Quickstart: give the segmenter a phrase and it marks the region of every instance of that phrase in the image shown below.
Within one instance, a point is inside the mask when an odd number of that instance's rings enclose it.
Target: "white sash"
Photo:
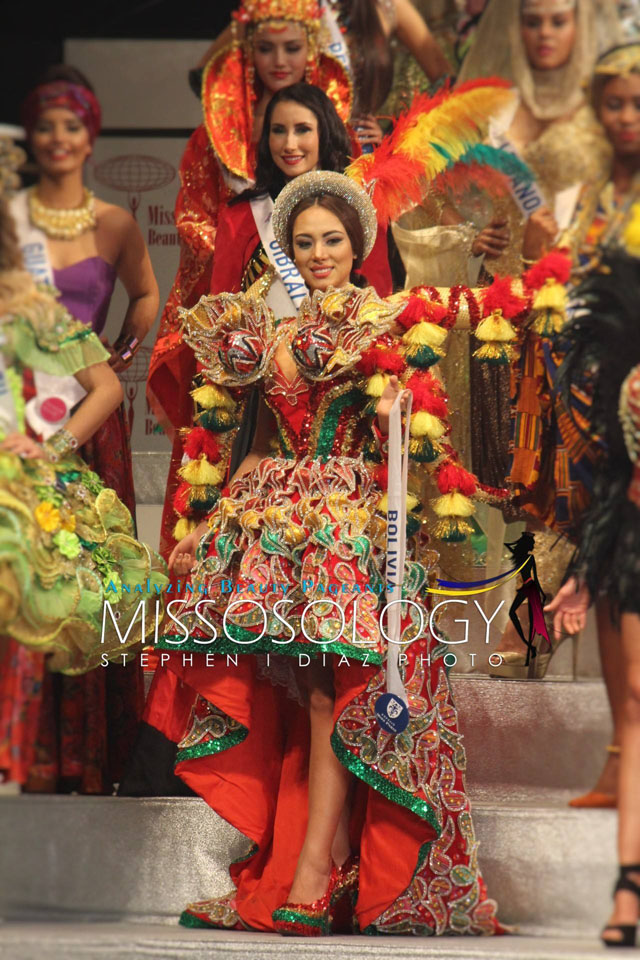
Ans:
[[[34,370],[34,379],[36,396],[26,404],[25,413],[27,421],[33,430],[45,440],[64,425],[70,417],[73,407],[86,396],[86,392],[74,377],[59,377]],[[10,210],[15,222],[19,242],[25,266],[37,282],[46,283],[53,287],[53,271],[50,262],[45,234],[31,223],[29,216],[27,191],[22,190],[10,202]]]
[[[297,268],[278,244],[275,238],[272,224],[273,202],[269,195],[250,200],[251,209],[261,242],[271,264],[275,269],[277,276],[265,299],[277,318],[296,315],[301,302],[308,294],[307,288]]]
[[[514,200],[525,218],[529,218],[539,208],[547,204],[535,180],[527,183],[513,176],[509,177],[510,189]],[[504,133],[497,134],[494,132],[490,138],[493,146],[507,153],[520,159],[518,151]]]
[[[322,21],[329,34],[330,42],[326,47],[326,51],[343,65],[350,77],[352,73],[351,61],[349,52],[345,37],[340,28],[337,15],[332,8],[328,0],[324,0],[322,4]]]
[[[386,595],[387,603],[401,600],[406,552],[406,508],[412,396],[411,391],[403,391],[396,397],[389,416],[388,466],[386,561]],[[402,605],[397,602],[387,610],[389,640],[386,658],[387,681],[386,686],[387,692],[402,700],[407,707],[408,699],[399,668],[401,632]],[[404,393],[408,393],[404,442],[403,446],[401,409],[401,398]]]

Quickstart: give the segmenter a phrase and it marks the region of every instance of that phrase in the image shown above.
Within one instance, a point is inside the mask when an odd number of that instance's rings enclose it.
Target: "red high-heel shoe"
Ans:
[[[340,869],[333,864],[326,893],[320,898],[308,904],[294,903],[288,901],[274,911],[272,915],[275,930],[283,935],[314,936],[324,936],[331,933],[333,910],[336,900],[336,886],[340,883],[342,876]]]
[[[338,870],[339,875],[334,892],[334,904],[332,912],[332,926],[330,930],[334,933],[345,934],[357,933],[359,929],[357,920],[355,916],[355,906],[358,894],[359,868],[359,859],[357,855],[351,854]]]

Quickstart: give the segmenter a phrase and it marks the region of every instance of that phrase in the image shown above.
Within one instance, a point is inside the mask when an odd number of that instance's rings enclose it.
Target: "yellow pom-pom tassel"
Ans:
[[[631,217],[623,233],[623,241],[628,252],[633,256],[640,257],[640,203],[634,203],[631,208]]]
[[[501,310],[496,310],[480,322],[475,332],[476,338],[482,341],[501,342],[507,342],[516,338],[516,332],[509,320],[504,317]]]
[[[410,435],[416,437],[426,437],[431,440],[439,440],[446,432],[446,427],[440,419],[425,411],[419,411],[411,416]]]
[[[419,504],[419,499],[414,495],[410,493],[407,493],[406,504],[406,508],[408,512],[414,510]]]
[[[437,498],[433,504],[433,508],[436,514],[440,517],[468,517],[473,515],[474,511],[474,506],[471,500],[457,491],[453,491]]]
[[[449,542],[463,542],[473,531],[473,527],[465,520],[454,517],[448,517],[440,520],[436,523],[433,529],[433,533],[436,538]]]
[[[543,285],[537,292],[533,301],[533,306],[534,310],[553,310],[559,312],[563,312],[566,304],[567,296],[565,287],[552,277],[547,277]]]
[[[377,507],[378,511],[386,513],[388,510],[388,497],[386,493],[378,501]]]
[[[212,464],[203,455],[199,458],[188,462],[178,470],[178,475],[187,482],[195,486],[218,486],[224,481],[224,475],[219,466]]]
[[[173,531],[173,536],[175,540],[179,542],[181,540],[195,529],[197,525],[195,521],[185,518],[181,518],[176,524]]]
[[[439,351],[447,337],[448,331],[429,321],[421,321],[415,324],[406,331],[402,338],[404,343],[421,346],[427,345],[433,348],[434,350]]]
[[[389,376],[386,374],[376,373],[371,376],[367,382],[366,391],[366,395],[373,397],[380,397],[389,381]]]
[[[566,322],[566,313],[548,309],[539,312],[538,316],[534,319],[531,325],[533,330],[539,335],[548,337],[558,333],[562,330]]]
[[[214,407],[220,407],[232,411],[235,409],[236,405],[226,389],[217,386],[209,383],[195,389],[191,393],[191,395],[198,405],[205,409],[210,409]]]

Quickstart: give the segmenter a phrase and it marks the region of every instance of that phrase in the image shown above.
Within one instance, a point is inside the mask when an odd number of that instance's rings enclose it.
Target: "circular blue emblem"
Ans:
[[[377,700],[375,706],[375,712],[377,720],[380,726],[386,731],[393,734],[399,734],[405,730],[409,722],[409,713],[408,708],[402,699],[391,693],[387,693],[381,695]]]

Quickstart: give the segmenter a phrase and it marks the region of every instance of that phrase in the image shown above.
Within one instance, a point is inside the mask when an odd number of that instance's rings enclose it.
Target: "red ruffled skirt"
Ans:
[[[414,558],[406,561],[404,592],[417,606],[408,606],[402,621],[402,666],[411,720],[403,734],[389,734],[378,725],[374,709],[377,698],[386,691],[386,641],[380,628],[386,521],[375,509],[381,494],[362,460],[339,458],[323,464],[309,458],[298,461],[264,459],[255,471],[234,483],[211,517],[211,531],[201,545],[200,562],[191,577],[192,593],[172,615],[182,626],[162,639],[162,660],[147,705],[145,719],[178,744],[177,774],[248,839],[246,857],[229,869],[237,889],[233,901],[206,901],[190,906],[184,922],[231,926],[236,921],[252,929],[273,930],[271,913],[287,899],[306,829],[309,726],[299,679],[310,657],[321,657],[333,674],[335,698],[332,750],[356,780],[350,827],[353,848],[360,852],[361,866],[357,920],[367,933],[482,934],[500,933],[495,902],[488,899],[478,866],[477,848],[464,781],[465,755],[443,659],[446,649],[428,631],[429,604],[424,591],[430,571]]]

